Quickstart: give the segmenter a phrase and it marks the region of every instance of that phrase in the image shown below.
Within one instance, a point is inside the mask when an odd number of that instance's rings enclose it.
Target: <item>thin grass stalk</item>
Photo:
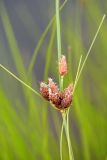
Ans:
[[[57,33],[57,49],[58,53],[57,51],[58,55],[58,63],[61,57],[61,33],[60,29],[61,31],[60,26],[60,21],[59,8],[59,0],[56,0],[56,19]],[[59,81],[60,89],[63,88],[63,77],[61,78],[60,74],[59,77]]]
[[[57,34],[57,48],[58,52],[57,50],[58,54],[58,63],[61,57],[61,38],[60,27],[60,23],[59,8],[59,0],[56,0],[56,20]],[[63,132],[64,118],[63,120],[61,132],[60,143],[60,159],[62,160],[62,142]],[[60,90],[64,89],[63,88],[63,76],[62,78],[59,74],[59,80]]]
[[[95,42],[100,30],[105,19],[106,15],[104,14],[99,25],[94,37],[92,41],[88,51],[84,60],[80,69],[77,77],[76,76],[75,87],[76,88],[78,81],[82,72],[87,60],[90,53]],[[74,88],[74,90],[75,90],[75,89]]]
[[[14,74],[11,72],[1,64],[0,63],[0,67],[4,70],[10,75],[18,81],[29,89],[33,92],[38,96],[41,97],[41,95],[31,87],[19,78]]]
[[[72,153],[71,155],[71,150],[70,137],[68,131],[69,131],[68,127],[69,129],[69,125],[67,128],[66,113],[64,112],[63,111],[62,116],[63,120],[61,132],[60,145],[60,156],[61,160],[62,160],[62,143],[63,129],[63,124],[64,126],[66,135],[68,146],[69,152],[69,156],[70,160],[73,160]],[[57,32],[57,42],[58,56],[58,62],[60,60],[61,56],[61,35],[60,26],[60,22],[59,7],[59,0],[56,0],[56,18]],[[60,90],[63,90],[63,76],[59,76],[59,80]]]
[[[77,70],[75,79],[73,89],[73,93],[72,93],[73,95],[76,87],[78,77],[80,70],[82,60],[82,56],[81,54],[80,58]]]
[[[64,77],[62,75],[60,78],[60,89],[62,92],[63,88],[63,83]]]
[[[72,155],[72,159],[74,160],[73,149],[72,149],[70,137],[69,132],[69,113],[70,109],[68,109],[66,115],[67,113],[67,133],[69,140],[69,145],[70,151],[69,151]],[[74,93],[77,81],[79,72],[80,70],[82,60],[82,56],[81,54],[78,66],[76,75],[74,83],[73,93]]]
[[[69,142],[68,140],[69,144],[70,154],[71,154],[72,160],[74,160],[74,158],[72,146],[71,143],[72,145],[69,132],[69,110],[68,108],[67,115],[67,132],[68,138]]]
[[[60,25],[60,21],[59,8],[59,0],[56,0],[56,18],[57,32],[57,40],[58,54],[58,61],[60,59],[61,55],[61,36]]]
[[[63,136],[64,126],[64,122],[63,120],[61,129],[60,142],[60,159],[62,160],[62,144]]]
[[[63,120],[65,131],[66,136],[67,140],[68,148],[69,154],[69,158],[70,160],[74,160],[73,153],[72,149],[71,144],[69,133],[69,124],[67,127],[67,112],[66,111],[62,113]]]

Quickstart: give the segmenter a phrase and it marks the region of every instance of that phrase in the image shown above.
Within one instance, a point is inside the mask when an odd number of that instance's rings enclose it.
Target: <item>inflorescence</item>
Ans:
[[[41,82],[40,85],[40,92],[41,94],[46,100],[51,102],[58,110],[63,111],[63,110],[68,108],[70,105],[72,101],[73,95],[73,84],[69,84],[67,88],[66,88],[62,91],[61,92],[58,86],[52,79],[53,78],[49,78],[48,80],[48,84],[44,83],[46,82]],[[59,72],[60,76],[63,76],[64,77],[67,73],[68,72],[66,58],[64,55],[62,55],[59,61]]]

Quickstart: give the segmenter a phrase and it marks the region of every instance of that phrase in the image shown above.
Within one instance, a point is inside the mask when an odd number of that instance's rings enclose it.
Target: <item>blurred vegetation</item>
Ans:
[[[52,108],[49,104],[39,97],[23,86],[9,75],[0,69],[0,160],[36,160],[51,160],[51,159],[55,160],[60,159],[59,152],[59,140],[62,120],[60,113]],[[74,154],[75,160],[107,160],[107,63],[107,44],[106,40],[107,34],[107,21],[106,19],[92,50],[79,81],[75,94],[73,103],[70,112],[70,133]],[[39,84],[40,80],[47,80],[50,76],[58,82],[57,65],[56,36],[56,31],[55,20],[52,24],[50,28],[43,28],[38,26],[34,18],[30,13],[29,7],[26,7],[26,3],[19,6],[18,10],[10,11],[16,15],[16,19],[22,24],[23,28],[32,40],[30,41],[36,46],[30,45],[34,47],[31,51],[28,47],[23,46],[23,37],[20,43],[21,32],[17,34],[12,24],[15,20],[10,17],[5,1],[0,1],[0,30],[1,34],[0,39],[0,63],[2,64],[31,86],[37,91],[39,91]],[[74,2],[68,1],[61,12],[61,18],[62,22],[61,26],[62,34],[62,46],[63,53],[67,55],[69,66],[69,73],[64,80],[64,86],[74,80],[79,60],[81,54],[85,56],[102,17],[105,12],[106,14],[107,6],[107,1],[79,0]],[[63,142],[63,159],[68,160],[68,151],[66,142],[64,137]],[[54,6],[53,3],[50,7],[50,12],[46,10],[48,14],[54,14]],[[40,20],[45,19],[48,25],[48,20],[51,21],[50,15],[47,19],[40,14]],[[34,62],[32,69],[29,73],[29,67],[31,63],[32,57]],[[40,35],[40,40],[36,39]],[[34,50],[35,57],[32,50]],[[40,1],[42,6],[42,1]],[[19,34],[17,39],[17,35]]]

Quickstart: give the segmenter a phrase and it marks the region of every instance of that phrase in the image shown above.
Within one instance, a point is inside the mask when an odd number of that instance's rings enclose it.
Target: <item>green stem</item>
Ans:
[[[63,91],[63,76],[61,76],[60,79],[60,90]]]
[[[73,88],[73,93],[72,93],[73,95],[76,87],[77,82],[80,69],[82,60],[82,56],[81,54],[78,66],[76,75]]]
[[[74,160],[73,150],[72,147],[69,133],[69,110],[68,108],[67,115],[67,134],[69,146],[70,152],[70,156],[72,160]]]
[[[64,122],[63,120],[61,129],[60,142],[60,159],[62,160],[62,144],[63,134],[64,126]]]
[[[57,40],[58,54],[58,61],[60,59],[61,55],[61,36],[60,25],[60,21],[59,8],[59,0],[56,0],[56,18],[57,32]]]
[[[74,160],[73,151],[72,150],[70,138],[69,133],[69,123],[68,119],[67,114],[66,112],[63,112],[62,117],[63,115],[63,120],[65,131],[66,136],[68,145],[69,154],[69,158],[70,160]]]
[[[73,160],[72,150],[71,149],[71,145],[69,133],[69,123],[67,123],[68,121],[66,119],[66,113],[64,112],[62,113],[63,121],[61,132],[60,143],[60,154],[61,160],[62,160],[62,143],[63,129],[63,124],[64,126],[66,135],[68,146],[69,152],[69,156],[70,160]],[[58,55],[58,63],[61,57],[61,37],[60,26],[60,22],[59,7],[59,0],[56,0],[56,18],[57,32],[57,41]],[[59,76],[59,81],[60,89],[62,92],[63,88],[63,76]]]
[[[61,57],[61,39],[60,24],[60,18],[59,11],[60,13],[59,8],[59,0],[56,0],[56,20],[57,34],[57,45],[58,59],[58,63]],[[62,123],[61,135],[60,140],[60,156],[61,160],[62,160],[62,143],[63,131],[63,127],[64,123]],[[59,80],[60,90],[63,90],[63,76],[60,76],[59,74]]]
[[[59,62],[61,55],[61,37],[60,24],[60,16],[59,11],[60,13],[59,4],[59,0],[56,0],[56,19],[57,33],[57,48],[58,52],[57,50],[58,54],[58,62]],[[59,80],[60,90],[62,88],[63,84],[62,82],[61,84],[61,78],[59,75]]]

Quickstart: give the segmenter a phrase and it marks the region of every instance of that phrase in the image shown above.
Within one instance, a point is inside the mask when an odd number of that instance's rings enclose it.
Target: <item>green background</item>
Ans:
[[[33,1],[35,0],[23,1],[1,1],[0,2],[0,63],[3,65],[28,84],[33,87],[37,91],[39,91],[39,83],[43,80],[47,82],[48,77],[52,77],[58,84],[58,71],[56,31],[55,20],[50,26],[48,25],[55,13],[55,1],[44,0]],[[60,160],[59,143],[62,120],[61,114],[50,105],[50,104],[33,93],[14,79],[7,73],[0,68],[0,160]],[[107,160],[107,39],[107,18],[102,27],[81,75],[77,87],[70,110],[70,134],[75,160]],[[64,88],[70,83],[74,81],[79,61],[80,55],[82,54],[84,59],[103,15],[107,13],[107,1],[93,0],[68,0],[61,12],[61,26],[62,54],[66,55],[68,63],[68,74],[64,79]],[[63,139],[63,159],[68,160],[68,151],[65,133]]]

